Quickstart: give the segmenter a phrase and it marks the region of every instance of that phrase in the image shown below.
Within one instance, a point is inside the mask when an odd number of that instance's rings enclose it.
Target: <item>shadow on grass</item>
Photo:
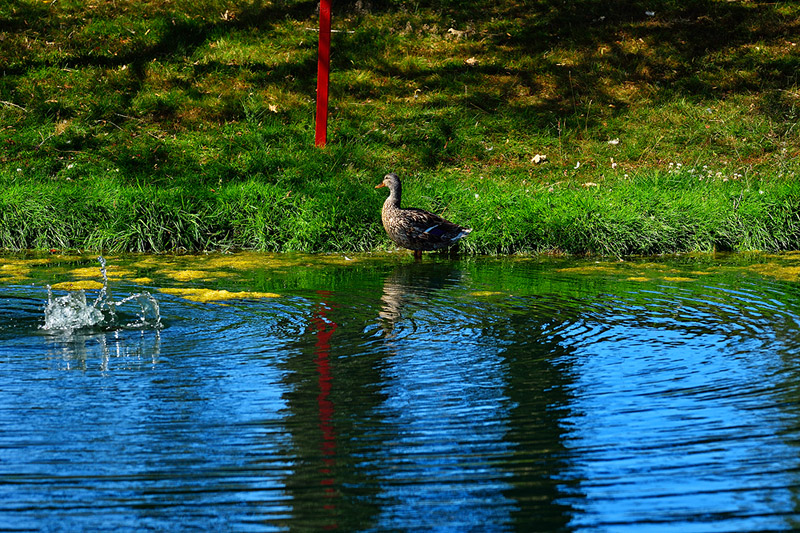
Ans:
[[[334,34],[334,70],[345,73],[369,67],[375,76],[400,81],[378,86],[369,81],[332,89],[349,101],[382,100],[388,116],[402,132],[387,144],[412,149],[426,168],[461,157],[481,157],[479,140],[459,137],[459,123],[477,115],[493,121],[508,115],[529,129],[551,129],[556,122],[578,131],[597,126],[610,115],[622,113],[638,96],[653,101],[681,98],[712,99],[738,93],[765,92],[757,112],[782,119],[797,103],[781,91],[798,86],[800,54],[791,48],[800,30],[800,23],[789,3],[750,3],[715,0],[571,0],[506,1],[472,0],[456,3],[439,0],[402,1],[378,0],[334,5],[334,23],[345,18],[353,31]],[[221,60],[191,61],[191,57],[210,44],[248,31],[265,38],[284,20],[313,21],[316,1],[254,1],[243,6],[222,0],[174,3],[121,1],[99,3],[94,7],[14,1],[0,9],[0,56],[6,56],[0,83],[0,99],[31,107],[30,121],[59,121],[75,117],[135,129],[138,123],[156,123],[170,132],[183,128],[181,110],[193,105],[208,123],[248,120],[241,90],[218,94],[215,107],[200,102],[210,90],[197,82],[212,76],[244,86],[263,88],[277,87],[307,102],[315,99],[315,33],[309,32],[306,54],[273,64],[246,59],[231,64]],[[439,58],[409,69],[393,49],[425,36],[423,30],[408,31],[392,25],[406,17],[437,22],[440,34],[452,24],[479,59],[470,65],[461,57]],[[118,96],[103,102],[104,95],[85,97],[84,109],[58,97],[58,91],[69,82],[51,81],[50,93],[38,86],[29,94],[21,94],[20,80],[41,69],[101,71],[125,68],[127,73],[110,87]],[[133,140],[118,150],[116,159],[133,173],[138,168],[154,169],[170,156],[160,147]],[[406,115],[399,111],[415,86],[435,96]],[[156,91],[148,78],[152,64],[171,64],[171,69]],[[90,132],[70,140],[83,148],[97,148]],[[287,123],[309,119],[306,108],[282,115]],[[55,56],[46,43],[55,42],[64,49]],[[93,24],[99,28],[97,34],[80,33]],[[375,122],[375,116],[359,117],[361,123]],[[125,26],[143,20],[140,31]],[[364,132],[356,130],[350,137],[355,141]],[[182,96],[170,96],[170,88]]]
[[[591,101],[598,105],[620,109],[627,104],[622,86],[665,96],[713,97],[723,93],[787,89],[798,84],[800,56],[796,53],[779,56],[758,50],[758,46],[789,47],[800,31],[800,20],[786,18],[780,2],[751,4],[705,0],[593,0],[512,2],[468,1],[455,4],[441,0],[403,1],[378,0],[369,3],[373,12],[431,9],[445,23],[476,28],[468,37],[497,52],[501,62],[438,66],[409,73],[392,63],[377,66],[384,75],[405,78],[434,90],[452,94],[452,101],[492,113],[506,106],[513,96],[499,91],[454,91],[458,87],[478,87],[507,75],[529,95],[542,95],[534,105],[544,113],[570,114]],[[183,5],[123,1],[116,12],[110,3],[84,10],[96,18],[121,16],[160,19],[163,31],[156,42],[146,42],[143,35],[128,35],[129,44],[105,53],[99,43],[83,43],[55,65],[68,69],[130,66],[131,82],[124,90],[130,102],[141,88],[147,64],[153,61],[177,61],[189,57],[207,42],[247,28],[268,33],[277,21],[288,19],[303,20],[313,17],[317,4],[313,1],[267,3],[259,0],[239,8],[235,16],[227,17],[226,2],[209,1]],[[21,33],[47,40],[56,32],[66,36],[86,25],[86,14],[18,0],[0,11],[0,33]],[[372,63],[377,53],[395,44],[396,28],[359,27],[352,37],[336,36],[334,43],[335,68],[346,69]],[[313,60],[284,63],[273,69],[257,64],[236,65],[254,71],[261,84],[293,77],[295,89],[313,98],[315,73]],[[18,50],[7,54],[6,76],[15,76],[54,64]],[[351,2],[335,7],[334,16],[349,16],[364,3]],[[225,66],[212,63],[195,66],[196,76]],[[517,58],[536,57],[535,67],[515,68]],[[571,52],[567,54],[552,54],[555,49]],[[545,79],[552,90],[544,91]]]
[[[457,102],[463,107],[495,113],[507,108],[519,92],[540,96],[531,104],[512,104],[513,108],[530,107],[549,124],[555,115],[576,119],[590,104],[619,111],[627,107],[631,94],[644,95],[657,101],[679,97],[704,99],[757,91],[780,91],[797,87],[800,80],[800,54],[795,47],[800,23],[786,3],[751,3],[704,0],[597,1],[593,0],[516,2],[461,1],[457,8],[450,2],[431,0],[418,2],[418,9],[428,7],[440,12],[442,21],[464,28],[468,38],[478,43],[482,51],[495,52],[500,61],[488,63],[479,59],[475,65],[450,63],[432,68],[405,69],[390,61],[376,66],[382,75],[400,78],[449,95],[447,105]],[[357,38],[339,42],[335,53],[345,56],[340,65],[375,64],[374,57],[396,42],[385,27],[383,32],[372,30],[369,46]],[[792,104],[772,96],[768,111],[781,118]],[[602,113],[579,119],[582,125],[592,126],[591,120],[602,120]],[[525,58],[535,58],[535,65],[516,66]]]

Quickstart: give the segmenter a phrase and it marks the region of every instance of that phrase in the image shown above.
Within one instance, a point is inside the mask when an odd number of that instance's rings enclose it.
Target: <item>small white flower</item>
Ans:
[[[71,163],[67,165],[67,169],[70,169],[74,167],[74,165],[75,164]]]
[[[655,15],[655,12],[653,11],[645,11],[645,15],[649,16],[651,17]]]
[[[22,172],[22,169],[21,168],[17,168],[16,171],[18,172]]]
[[[581,164],[580,162],[576,162],[576,164],[574,168],[574,169],[578,169],[579,168]]]
[[[476,194],[474,195],[476,200],[479,199],[479,195],[478,193],[474,193]]]

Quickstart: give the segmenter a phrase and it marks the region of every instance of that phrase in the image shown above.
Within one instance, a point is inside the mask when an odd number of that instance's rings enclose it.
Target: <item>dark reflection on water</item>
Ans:
[[[163,258],[182,276],[155,275],[149,282],[117,280],[116,291],[149,289],[159,300],[164,329],[57,332],[41,331],[45,284],[69,276],[69,271],[43,265],[23,282],[6,282],[0,297],[0,530],[303,530],[712,531],[791,530],[799,526],[800,349],[798,281],[762,275],[772,259],[702,258],[623,264],[549,260],[406,261],[404,256],[319,265],[310,257],[289,264],[265,256],[263,265],[187,282],[192,287],[281,294],[276,298],[255,296],[215,303],[199,303],[157,291],[208,266],[207,258]],[[135,267],[137,258],[116,258],[116,264]],[[779,266],[798,268],[790,255]]]

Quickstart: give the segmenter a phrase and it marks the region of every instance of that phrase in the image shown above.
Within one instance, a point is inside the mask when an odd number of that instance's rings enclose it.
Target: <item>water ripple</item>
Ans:
[[[387,261],[315,275],[316,270],[257,271],[258,287],[237,286],[242,294],[256,289],[280,296],[199,303],[149,287],[159,302],[164,327],[160,330],[92,329],[55,333],[41,330],[45,289],[12,286],[0,299],[0,360],[0,514],[16,529],[342,530],[476,530],[633,531],[790,530],[796,523],[800,397],[799,291],[793,283],[767,280],[749,270],[631,281],[625,264],[564,270],[564,262],[487,260],[410,264]]]

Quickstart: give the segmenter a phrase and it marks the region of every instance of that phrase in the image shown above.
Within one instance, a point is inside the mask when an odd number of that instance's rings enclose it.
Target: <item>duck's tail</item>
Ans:
[[[462,228],[460,232],[451,239],[454,242],[459,240],[462,238],[467,236],[472,230],[472,228]]]

